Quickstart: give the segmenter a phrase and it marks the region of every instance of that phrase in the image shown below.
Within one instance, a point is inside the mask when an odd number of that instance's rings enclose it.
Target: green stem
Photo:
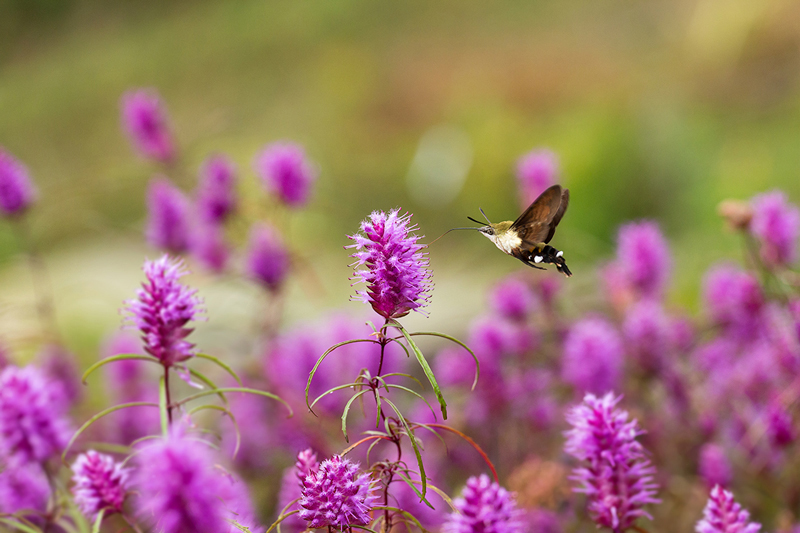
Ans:
[[[169,366],[165,365],[164,368],[164,381],[166,400],[166,406],[168,418],[168,423],[171,427],[172,423],[172,408],[170,391],[169,382]]]

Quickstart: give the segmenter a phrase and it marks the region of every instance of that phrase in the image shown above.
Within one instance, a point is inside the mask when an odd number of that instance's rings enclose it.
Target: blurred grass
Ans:
[[[800,4],[786,0],[748,1],[560,2],[411,2],[393,5],[356,0],[313,2],[251,0],[155,3],[84,1],[60,4],[39,18],[36,5],[19,18],[0,55],[0,143],[27,164],[41,189],[41,202],[32,214],[38,241],[57,253],[105,247],[115,237],[134,244],[142,222],[145,184],[156,169],[134,157],[118,125],[118,98],[128,87],[155,86],[167,102],[183,152],[183,165],[192,174],[209,151],[228,151],[243,171],[247,195],[259,195],[249,166],[258,147],[284,137],[303,142],[322,170],[314,203],[292,223],[292,241],[322,270],[348,263],[340,247],[369,211],[399,206],[412,212],[430,240],[483,207],[494,220],[517,216],[513,166],[517,157],[533,147],[548,146],[560,154],[563,181],[572,191],[572,205],[553,244],[565,250],[574,271],[581,276],[610,255],[617,225],[640,216],[660,221],[676,253],[674,302],[695,305],[701,272],[718,257],[739,258],[736,238],[723,233],[714,206],[727,196],[742,198],[778,186],[800,201]],[[430,128],[443,123],[462,129],[472,142],[473,162],[466,184],[454,202],[432,208],[414,204],[404,182],[419,139]],[[519,266],[476,235],[457,234],[437,243],[431,252],[439,286],[476,283],[470,306],[481,306],[480,286]],[[0,227],[0,256],[8,267],[16,248],[6,227]]]

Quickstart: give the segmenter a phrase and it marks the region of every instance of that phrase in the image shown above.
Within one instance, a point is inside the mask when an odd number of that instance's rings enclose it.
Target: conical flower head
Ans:
[[[535,149],[525,154],[518,159],[516,166],[516,173],[522,209],[526,209],[543,191],[556,183],[559,171],[558,156],[548,149]]]
[[[174,253],[181,253],[187,251],[191,245],[190,234],[190,221],[191,203],[181,190],[174,186],[170,180],[163,176],[157,176],[148,184],[147,197],[148,220],[145,232],[148,243],[154,247]]]
[[[760,253],[762,260],[769,266],[786,266],[792,263],[796,257],[797,243],[800,232],[800,209],[788,201],[785,194],[778,190],[758,195],[750,201],[753,211],[753,215],[750,225],[750,230],[759,240],[761,244]]]
[[[758,533],[761,528],[760,524],[749,521],[750,516],[748,511],[744,510],[734,499],[733,494],[717,485],[712,490],[708,501],[703,513],[703,518],[697,524],[694,530],[698,533]]]
[[[36,198],[36,190],[30,179],[27,168],[10,154],[0,147],[0,210],[3,215],[11,217],[22,214]]]
[[[520,533],[524,530],[522,520],[522,512],[517,508],[514,496],[497,483],[492,481],[484,474],[479,477],[472,477],[468,479],[461,497],[454,500],[453,505],[458,511],[451,514],[442,529],[446,533]]]
[[[426,246],[416,242],[420,237],[412,233],[418,227],[409,224],[411,214],[399,215],[399,209],[388,212],[374,212],[361,225],[362,234],[358,233],[348,237],[356,243],[347,247],[357,249],[353,256],[356,260],[353,265],[356,269],[354,280],[368,284],[366,290],[358,291],[355,298],[371,305],[375,312],[387,319],[398,318],[406,315],[412,310],[418,310],[427,305],[430,297],[430,276],[426,254],[422,251]]]
[[[363,473],[359,474],[358,465],[335,454],[331,459],[323,461],[316,472],[312,471],[303,480],[300,517],[306,520],[309,528],[319,528],[328,526],[341,527],[352,525],[367,525],[370,521],[370,512],[376,498],[373,489],[369,474]]]
[[[586,493],[589,500],[589,514],[597,525],[611,529],[615,533],[619,533],[629,528],[639,516],[649,516],[643,509],[644,504],[660,502],[654,498],[657,485],[651,480],[655,470],[650,464],[640,443],[635,440],[641,433],[636,420],[628,421],[628,412],[615,408],[621,398],[609,393],[600,398],[587,393],[583,403],[571,409],[567,415],[567,420],[574,428],[566,432],[567,440],[564,451],[582,462],[582,466],[574,469],[572,479],[583,485],[575,491]]]
[[[126,494],[130,469],[124,468],[121,463],[117,463],[111,456],[99,453],[90,449],[87,453],[80,454],[73,464],[72,468],[74,485],[72,489],[76,504],[83,513],[93,521],[101,510],[105,510],[106,515],[121,511]]]
[[[136,150],[144,157],[162,161],[170,161],[175,156],[175,146],[169,126],[169,122],[165,108],[158,94],[153,89],[137,89],[126,93],[122,96],[121,105],[123,126]]]
[[[275,143],[267,146],[257,155],[254,166],[257,173],[262,179],[264,185],[268,191],[277,196],[279,200],[288,206],[294,208],[301,207],[306,204],[311,194],[311,187],[316,179],[316,170],[312,164],[307,158],[302,146],[291,143]]]
[[[273,293],[281,287],[289,272],[290,262],[289,253],[280,235],[275,228],[265,223],[258,223],[251,228],[249,240],[245,268],[248,275]]]
[[[126,302],[134,322],[141,332],[145,351],[158,359],[167,367],[188,359],[194,355],[194,345],[185,339],[194,330],[185,326],[200,312],[201,301],[196,295],[196,290],[181,284],[178,280],[187,273],[181,260],[174,260],[166,255],[158,260],[145,262],[143,267],[147,280],[137,292],[137,298]]]
[[[215,155],[207,159],[201,168],[196,200],[198,214],[201,219],[209,223],[223,223],[233,212],[237,207],[236,187],[237,175],[234,163],[224,155]]]

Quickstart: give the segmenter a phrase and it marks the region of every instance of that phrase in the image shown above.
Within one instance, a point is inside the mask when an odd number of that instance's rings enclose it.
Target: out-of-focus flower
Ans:
[[[420,497],[416,493],[409,485],[402,481],[392,483],[390,490],[390,498],[395,498],[397,507],[412,514],[420,522],[423,527],[429,531],[440,531],[440,527],[448,517],[449,506],[435,492],[429,489],[426,495],[426,500],[435,508],[431,508],[425,503],[420,501]],[[428,486],[434,484],[429,477]],[[426,455],[426,471],[428,470],[427,457]]]
[[[300,509],[299,500],[302,496],[301,489],[307,476],[316,474],[318,467],[316,454],[309,448],[298,453],[295,464],[284,471],[278,499],[278,512],[287,512]],[[306,529],[306,522],[297,514],[289,517],[281,523],[281,528],[292,533],[299,533]],[[299,501],[292,504],[295,499]]]
[[[589,515],[598,526],[610,528],[614,533],[625,531],[641,516],[651,516],[642,508],[647,504],[660,502],[655,497],[657,485],[651,480],[655,471],[646,457],[644,449],[636,439],[642,433],[636,420],[628,421],[628,412],[615,408],[621,398],[610,392],[600,398],[587,393],[583,403],[571,409],[567,415],[567,420],[573,428],[566,433],[565,451],[583,463],[573,471],[572,479],[583,484],[574,491],[586,493],[589,501]]]
[[[257,514],[254,509],[247,485],[239,476],[231,472],[217,472],[221,478],[216,485],[218,489],[218,497],[224,504],[224,515],[228,521],[234,521],[239,527],[230,522],[227,528],[220,533],[241,533],[243,527],[252,533],[263,533],[266,529],[260,524]]]
[[[765,301],[760,285],[753,275],[734,266],[722,264],[713,267],[704,275],[703,286],[703,298],[712,319],[718,323],[727,327],[728,333],[738,338],[751,338],[761,322],[761,314]]]
[[[175,147],[172,135],[170,131],[169,122],[165,108],[158,94],[153,89],[138,89],[124,93],[121,100],[122,119],[123,125],[134,147],[142,156],[164,162],[172,160],[175,154]]]
[[[616,258],[614,265],[620,275],[622,282],[628,286],[640,297],[646,297],[657,298],[663,295],[670,275],[671,265],[671,258],[668,245],[656,222],[648,221],[640,221],[626,224],[620,227],[617,239],[618,244]]]
[[[8,458],[12,461],[29,462],[42,462],[59,453],[64,449],[71,435],[70,425],[64,413],[65,406],[52,384],[40,370],[32,366],[20,367],[8,366],[0,374],[0,455]]]
[[[181,260],[174,260],[165,255],[157,261],[145,261],[143,269],[147,280],[137,292],[137,298],[125,302],[135,324],[141,332],[145,351],[158,359],[167,367],[188,359],[194,355],[194,345],[185,339],[194,330],[185,326],[199,314],[202,302],[196,295],[196,290],[181,284],[178,280],[187,273]]]
[[[796,435],[794,427],[794,422],[791,413],[784,407],[777,402],[773,402],[768,409],[767,416],[768,435],[772,445],[778,447],[784,447],[794,442]]]
[[[79,455],[72,466],[73,475],[72,480],[74,484],[72,490],[76,505],[90,520],[94,521],[101,510],[105,510],[106,515],[121,511],[128,487],[128,480],[130,473],[130,469],[124,468],[121,463],[117,463],[111,456],[99,453],[93,450]]]
[[[254,164],[256,173],[261,177],[264,184],[268,191],[277,196],[280,201],[290,207],[301,207],[307,203],[311,193],[311,187],[316,179],[317,173],[313,165],[308,159],[303,149],[300,145],[289,143],[275,143],[265,147],[257,156]]]
[[[529,525],[529,531],[539,533],[562,533],[563,529],[557,514],[546,509],[534,509],[526,513],[525,520]]]
[[[698,470],[701,477],[709,488],[719,485],[723,487],[729,486],[733,478],[733,473],[730,463],[724,450],[720,445],[712,443],[705,443],[700,450]]]
[[[0,211],[7,217],[22,215],[36,199],[37,191],[30,178],[26,167],[0,146]]]
[[[446,533],[521,533],[524,529],[522,512],[518,509],[513,495],[497,483],[492,481],[484,474],[479,477],[470,477],[467,481],[461,496],[452,502],[458,512],[451,513],[442,529]]]
[[[331,526],[367,525],[370,521],[370,513],[376,499],[369,474],[363,473],[359,474],[358,465],[335,454],[331,459],[323,461],[316,472],[312,472],[303,480],[300,517],[307,521],[309,529]]]
[[[629,348],[632,353],[646,370],[658,372],[662,368],[669,352],[672,347],[672,325],[662,306],[656,301],[647,299],[640,301],[627,309],[622,328],[623,334]]]
[[[189,199],[165,177],[159,176],[152,179],[148,185],[147,198],[148,218],[146,230],[146,238],[153,247],[177,254],[187,251],[190,245],[190,217],[191,207]]]
[[[545,149],[536,149],[519,158],[516,165],[516,173],[522,207],[526,208],[545,190],[556,183],[559,171],[558,158],[552,151]]]
[[[238,519],[236,505],[238,498],[233,497],[228,487],[223,487],[225,475],[216,468],[209,446],[185,433],[185,429],[176,424],[167,437],[152,441],[136,456],[138,466],[134,473],[133,488],[139,493],[134,503],[143,519],[154,522],[154,530],[168,532],[218,533],[231,531],[233,526],[226,520]]]
[[[78,365],[75,355],[62,346],[55,344],[48,344],[43,347],[37,355],[37,360],[42,371],[51,381],[51,385],[54,389],[54,394],[59,396],[60,400],[71,406],[76,404],[80,401],[83,392],[78,369]]]
[[[201,168],[196,200],[197,211],[200,218],[206,222],[216,224],[223,223],[237,207],[236,189],[237,173],[233,162],[224,155],[216,155],[208,158]]]
[[[230,254],[229,246],[225,240],[224,227],[213,223],[201,222],[192,230],[190,246],[193,257],[206,269],[215,273],[220,273],[224,271],[227,265]]]
[[[621,339],[613,325],[604,319],[597,317],[590,317],[577,322],[569,331],[565,340],[562,364],[562,377],[579,392],[589,392],[601,394],[617,388],[622,377],[623,361],[623,347]]]
[[[760,524],[749,521],[750,517],[749,513],[736,502],[732,493],[716,485],[711,491],[709,499],[703,513],[703,517],[697,524],[694,530],[698,533],[758,533],[761,528]]]
[[[753,215],[750,225],[750,230],[759,240],[761,244],[760,253],[762,259],[768,266],[787,266],[795,260],[798,238],[800,234],[800,210],[794,205],[789,203],[784,193],[778,190],[754,196],[750,201],[753,211]]]
[[[490,294],[490,303],[492,310],[505,318],[513,320],[525,320],[533,310],[535,303],[535,297],[531,288],[528,284],[518,278],[510,277],[497,284]]]
[[[271,291],[275,292],[281,287],[289,271],[290,261],[289,254],[278,232],[271,226],[264,223],[258,223],[251,228],[246,261],[246,273],[253,279]]]
[[[18,511],[27,510],[45,512],[50,492],[48,480],[41,466],[37,463],[7,462],[0,471],[0,513],[14,513]]]
[[[353,256],[356,260],[354,281],[367,283],[367,290],[358,291],[355,298],[371,305],[374,311],[388,320],[404,316],[412,310],[418,311],[429,302],[431,286],[426,255],[422,250],[427,246],[417,243],[419,237],[412,232],[417,230],[416,225],[409,225],[411,214],[399,215],[399,209],[394,209],[387,214],[383,212],[373,212],[368,219],[362,222],[361,229],[364,234],[357,233],[348,237],[356,243],[346,247],[357,249]]]

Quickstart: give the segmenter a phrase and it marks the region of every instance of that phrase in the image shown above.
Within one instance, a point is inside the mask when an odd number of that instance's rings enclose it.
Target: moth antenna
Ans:
[[[484,224],[484,223],[473,218],[468,216],[467,218],[472,221],[476,223],[481,225],[482,227]]]
[[[440,236],[429,243],[428,246],[432,245],[434,243],[452,231],[457,230],[477,230],[480,228],[470,227],[459,227],[457,228],[453,228],[447,231]]]
[[[491,223],[490,221],[482,209],[482,208],[479,207],[479,209],[481,213],[484,217],[489,225],[491,225]]]

